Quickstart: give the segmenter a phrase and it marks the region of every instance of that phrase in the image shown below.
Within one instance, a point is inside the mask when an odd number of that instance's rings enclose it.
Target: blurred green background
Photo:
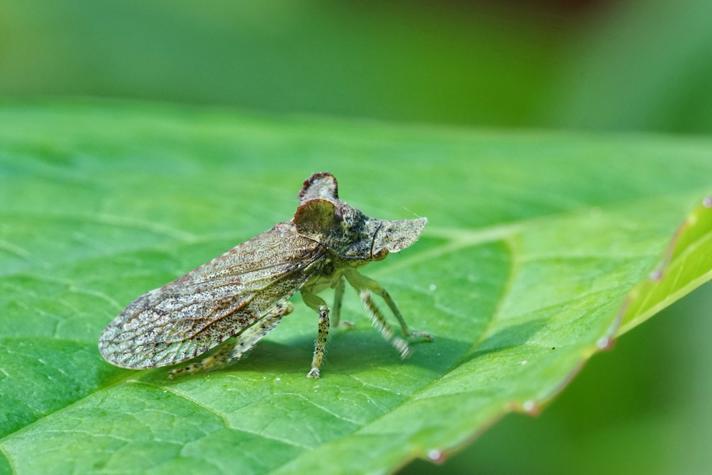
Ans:
[[[78,0],[0,0],[0,99],[16,101],[58,96],[97,97],[203,104],[276,114],[310,114],[492,128],[564,129],[687,134],[712,133],[712,3],[708,0],[612,0],[392,1]],[[420,461],[405,468],[404,473],[707,473],[712,465],[712,379],[706,363],[712,360],[711,289],[709,285],[623,338],[613,352],[597,356],[556,402],[536,420],[511,415],[471,446],[439,468]]]
[[[91,95],[238,106],[246,109],[295,113],[313,113],[486,126],[582,128],[676,132],[708,132],[712,130],[712,3],[708,0],[448,0],[432,1],[164,0],[0,0],[0,92],[1,96]]]

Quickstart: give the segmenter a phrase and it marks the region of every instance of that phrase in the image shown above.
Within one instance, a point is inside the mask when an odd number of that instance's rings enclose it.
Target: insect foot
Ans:
[[[316,379],[320,378],[320,371],[318,368],[314,367],[310,369],[306,376],[307,378]]]
[[[408,336],[409,341],[414,342],[432,342],[433,338],[431,334],[423,331],[411,330]]]
[[[413,351],[406,341],[398,337],[395,337],[392,342],[392,344],[399,352],[401,359],[407,359],[412,355]]]

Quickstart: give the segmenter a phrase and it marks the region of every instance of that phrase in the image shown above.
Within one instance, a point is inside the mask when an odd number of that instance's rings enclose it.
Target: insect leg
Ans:
[[[277,305],[270,313],[254,325],[246,330],[238,336],[237,340],[232,350],[228,356],[227,363],[231,363],[242,358],[242,356],[254,347],[256,343],[276,326],[282,318],[293,311],[293,304],[286,302]]]
[[[169,372],[169,378],[173,379],[178,376],[200,372],[215,370],[230,364],[239,359],[255,345],[259,340],[276,326],[282,318],[293,311],[293,306],[289,302],[277,304],[274,308],[261,319],[236,337],[228,340],[220,346],[217,352],[185,367],[175,369]]]
[[[337,327],[340,323],[341,310],[344,291],[345,287],[343,277],[340,277],[337,281],[334,288],[334,300],[332,308],[332,317],[331,322],[332,326]]]
[[[359,273],[355,269],[345,275],[348,281],[357,291],[368,290],[380,296],[386,303],[399,322],[402,332],[405,337],[427,341],[432,341],[432,337],[429,333],[414,330],[410,330],[405,320],[395,302],[390,295],[387,290],[382,287],[378,282]]]
[[[211,368],[215,368],[215,365],[226,360],[234,345],[234,339],[229,339],[222,344],[215,353],[189,365],[171,370],[168,374],[168,378],[172,380],[180,376],[197,373]]]
[[[344,278],[340,277],[337,281],[334,287],[334,302],[331,311],[331,326],[335,328],[340,325],[347,328],[353,327],[353,323],[349,321],[342,321],[340,320],[342,304],[345,287]]]
[[[402,358],[406,358],[411,354],[411,350],[407,343],[403,338],[396,336],[380,310],[372,299],[370,290],[361,290],[360,295],[361,299],[369,314],[373,325],[381,334],[400,354]]]
[[[314,352],[310,370],[306,375],[310,378],[319,378],[320,374],[320,368],[324,358],[329,329],[329,310],[325,301],[316,295],[306,290],[302,289],[301,293],[304,302],[311,308],[315,310],[319,313],[318,333],[316,339]]]

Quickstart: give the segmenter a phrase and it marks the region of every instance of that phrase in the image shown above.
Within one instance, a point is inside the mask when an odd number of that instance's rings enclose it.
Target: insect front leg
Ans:
[[[324,358],[329,329],[329,309],[325,301],[316,295],[302,288],[301,294],[304,302],[311,308],[317,311],[319,315],[318,330],[310,371],[306,374],[308,378],[320,378],[320,368]]]
[[[413,340],[432,341],[432,337],[429,333],[410,329],[395,302],[387,291],[376,281],[361,274],[354,269],[345,274],[348,281],[359,293],[364,290],[370,291],[378,295],[384,300],[391,311],[397,319],[399,323],[404,336]]]
[[[196,362],[181,368],[175,369],[169,372],[169,379],[174,379],[179,376],[214,370],[224,367],[238,360],[246,353],[263,337],[277,325],[282,318],[292,312],[293,308],[292,304],[288,302],[278,304],[260,320],[248,328],[235,338],[230,339],[223,343],[215,353]]]

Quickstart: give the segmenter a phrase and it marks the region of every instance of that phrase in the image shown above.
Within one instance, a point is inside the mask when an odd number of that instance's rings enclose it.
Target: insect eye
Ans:
[[[341,216],[341,220],[343,224],[347,227],[350,227],[354,221],[352,213],[346,212]]]
[[[373,255],[373,259],[378,260],[384,259],[389,253],[388,249],[384,247],[384,248],[381,249]]]

